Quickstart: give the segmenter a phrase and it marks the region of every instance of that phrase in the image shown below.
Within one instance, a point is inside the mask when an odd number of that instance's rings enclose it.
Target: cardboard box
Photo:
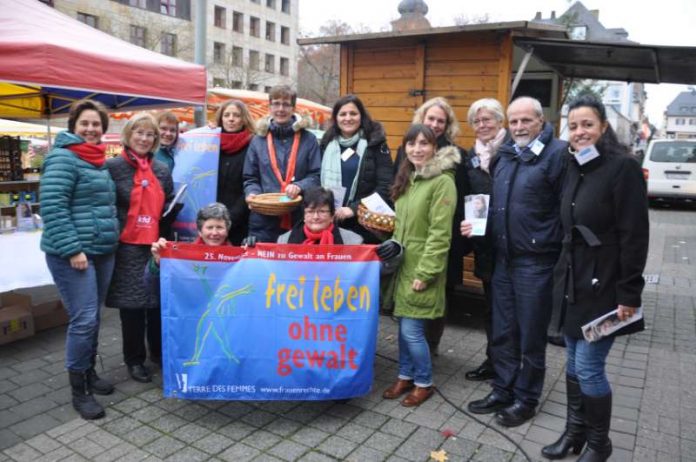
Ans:
[[[36,332],[67,324],[68,317],[61,302],[59,294],[55,286],[44,286],[34,288],[22,289],[2,294],[3,303],[23,305],[27,307],[33,315],[34,321],[34,328]]]
[[[0,308],[0,345],[10,343],[25,338],[33,336],[35,332],[33,318],[31,311],[26,306],[20,305],[11,305]]]
[[[35,327],[35,331],[38,332],[55,327],[67,324],[69,319],[60,299],[58,300],[50,301],[32,306],[31,310],[33,315]]]

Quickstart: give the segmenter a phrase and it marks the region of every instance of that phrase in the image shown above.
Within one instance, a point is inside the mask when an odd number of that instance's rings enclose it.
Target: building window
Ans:
[[[266,0],[266,5],[268,8],[275,9],[276,7],[276,0]]]
[[[289,74],[289,59],[287,58],[281,57],[280,60],[280,74],[284,76],[288,76]]]
[[[134,25],[130,25],[130,42],[141,47],[146,47],[146,28],[140,26]]]
[[[254,37],[260,37],[260,19],[254,16],[250,17],[250,35]]]
[[[92,27],[98,29],[98,17],[93,15],[77,12],[77,20]]]
[[[232,51],[232,65],[236,67],[242,67],[243,65],[243,48],[241,47],[233,46]]]
[[[257,85],[259,84],[249,84],[248,87],[248,89],[254,91],[258,91],[259,86]]]
[[[171,16],[176,16],[176,0],[160,0],[160,13]]]
[[[260,0],[251,0],[252,3],[260,4]]]
[[[281,43],[285,45],[289,45],[290,43],[290,30],[289,28],[285,26],[281,26]]]
[[[276,38],[276,30],[275,23],[268,21],[266,21],[266,40],[270,41],[275,42]]]
[[[243,33],[244,29],[244,17],[243,13],[238,12],[234,11],[236,12],[233,12],[233,23],[232,27],[233,31],[241,33]]]
[[[260,61],[260,57],[259,52],[254,50],[250,50],[249,53],[249,68],[252,70],[259,70]]]
[[[275,59],[274,55],[270,54],[266,54],[265,57],[265,63],[264,70],[269,73],[273,73],[275,72],[275,68],[274,63],[275,63]]]
[[[225,45],[222,43],[218,42],[214,42],[214,53],[213,60],[215,64],[220,64],[223,62],[225,51]]]
[[[264,92],[266,93],[270,93],[270,92],[272,88],[271,86],[264,86]]]
[[[683,118],[678,118],[676,119],[675,120],[675,124],[678,125],[685,125],[685,119]]]
[[[696,119],[690,118],[689,121],[689,125],[696,125]]]
[[[213,86],[216,87],[224,87],[225,83],[224,79],[218,78],[213,78]]]
[[[214,8],[214,23],[215,27],[222,28],[226,28],[226,10],[224,7],[216,6]]]
[[[242,82],[240,81],[232,81],[231,84],[231,88],[234,89],[241,89],[242,87]]]
[[[176,56],[176,43],[177,35],[170,33],[162,33],[161,48],[161,53],[170,56]]]
[[[131,6],[132,6],[145,9],[147,8],[147,0],[128,0],[128,4]]]
[[[284,13],[290,14],[290,0],[281,0],[281,11]]]

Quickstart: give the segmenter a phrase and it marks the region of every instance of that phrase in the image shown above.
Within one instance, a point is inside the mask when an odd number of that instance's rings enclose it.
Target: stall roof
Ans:
[[[661,46],[619,42],[599,42],[546,38],[517,38],[514,43],[525,50],[533,50],[533,55],[562,75],[567,78],[580,78],[634,82],[690,84],[696,82],[696,47]]]
[[[120,40],[80,22],[36,0],[0,0],[0,113],[0,117],[23,118],[36,118],[52,114],[66,113],[72,101],[85,97],[98,99],[111,109],[139,109],[167,105],[205,105],[207,79],[205,67],[163,55]]]
[[[465,25],[446,27],[440,27],[407,31],[394,31],[370,33],[333,36],[327,36],[297,39],[298,44],[302,46],[308,45],[325,44],[337,44],[348,42],[389,38],[414,37],[448,34],[462,32],[478,32],[507,31],[537,33],[541,33],[546,36],[559,37],[566,37],[566,28],[562,26],[553,25],[528,21],[515,21],[511,22],[503,22]]]
[[[47,136],[50,128],[51,134],[54,135],[61,131],[65,130],[64,128],[56,127],[48,127],[47,125],[28,123],[4,119],[0,119],[0,135],[21,136]]]

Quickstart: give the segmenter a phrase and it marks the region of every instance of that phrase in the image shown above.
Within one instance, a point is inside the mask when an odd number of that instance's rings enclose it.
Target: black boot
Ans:
[[[612,452],[612,445],[608,436],[609,432],[612,406],[612,395],[610,393],[601,397],[593,397],[582,394],[583,408],[587,430],[587,447],[578,460],[578,462],[603,462],[609,459]]]
[[[93,397],[89,384],[88,376],[86,371],[82,372],[77,372],[69,371],[69,379],[72,391],[72,403],[74,408],[80,415],[83,419],[90,420],[104,417],[105,413],[103,408]]]
[[[96,361],[96,357],[92,357],[91,366],[87,371],[87,375],[88,383],[93,393],[99,395],[108,395],[114,392],[114,386],[108,381],[99,377],[96,372],[95,367]],[[103,370],[103,364],[102,367]]]
[[[566,375],[567,415],[566,428],[558,440],[554,443],[543,448],[541,452],[543,456],[549,459],[561,459],[566,457],[571,447],[575,455],[580,454],[581,450],[587,439],[586,432],[582,410],[582,396],[579,384],[576,377]]]

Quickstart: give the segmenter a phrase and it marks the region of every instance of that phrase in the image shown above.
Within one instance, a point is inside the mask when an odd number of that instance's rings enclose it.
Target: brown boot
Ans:
[[[401,402],[402,406],[409,407],[413,407],[418,406],[424,402],[432,396],[434,392],[434,386],[426,387],[422,387],[416,386]]]
[[[414,384],[412,380],[397,379],[391,386],[384,391],[382,397],[385,399],[395,399],[414,388]]]

